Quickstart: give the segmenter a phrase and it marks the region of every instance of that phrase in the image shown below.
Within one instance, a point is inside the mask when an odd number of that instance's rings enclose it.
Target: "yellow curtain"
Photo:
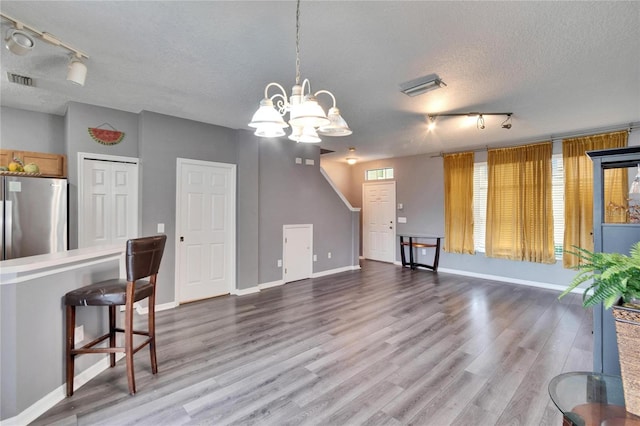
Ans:
[[[486,238],[486,256],[543,263],[555,263],[553,233],[552,184],[551,159],[552,155],[552,142],[501,149],[488,150],[488,182]]]
[[[563,140],[563,164],[565,176],[565,211],[564,250],[575,251],[574,246],[593,250],[593,164],[585,151],[615,148],[621,148],[627,146],[628,132],[617,132]],[[626,222],[627,196],[627,169],[610,169],[605,172],[605,221],[611,223]],[[578,257],[565,252],[563,256],[563,265],[567,268],[576,267],[579,263]]]
[[[444,155],[444,190],[445,210],[445,229],[444,250],[448,252],[474,254],[473,236],[473,210],[472,206],[473,196],[473,182],[474,156],[473,152]]]

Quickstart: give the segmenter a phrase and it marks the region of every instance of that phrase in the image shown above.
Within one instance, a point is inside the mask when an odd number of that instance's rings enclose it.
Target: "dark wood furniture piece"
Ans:
[[[418,267],[423,267],[437,272],[439,260],[441,241],[442,237],[433,235],[423,234],[414,234],[404,233],[402,234],[398,234],[400,241],[400,247],[402,266],[404,267],[408,266],[412,269],[416,269]],[[429,265],[416,262],[417,254],[414,257],[414,250],[419,248],[434,248],[435,251],[433,264]],[[405,247],[409,247],[409,262],[406,261]],[[435,240],[436,243],[420,241],[426,239],[431,241]],[[404,240],[408,237],[408,241]]]
[[[594,189],[593,198],[593,229],[594,251],[608,253],[616,252],[628,254],[633,244],[640,240],[640,223],[631,214],[631,209],[627,210],[627,223],[611,223],[607,211],[611,206],[606,205],[605,198],[605,181],[608,173],[614,169],[628,169],[631,178],[635,176],[640,159],[640,145],[625,148],[591,151],[587,152],[593,163],[593,185]],[[593,371],[614,375],[621,375],[615,325],[615,321],[611,309],[606,309],[600,304],[593,307],[594,325],[593,331],[594,337]],[[638,199],[629,199],[629,206],[638,205]]]
[[[166,235],[129,239],[126,244],[126,279],[112,279],[85,286],[67,293],[64,298],[66,309],[66,368],[67,396],[73,396],[74,360],[77,355],[92,353],[110,353],[110,366],[115,367],[115,354],[121,352],[125,354],[129,393],[136,393],[133,360],[133,355],[143,347],[149,345],[152,373],[157,374],[157,367],[155,337],[155,291],[157,276],[166,240]],[[76,306],[107,306],[109,315],[109,332],[76,349],[74,339]],[[148,331],[133,330],[134,302],[149,298],[148,319]],[[116,306],[125,305],[125,315],[124,328],[116,328]],[[148,336],[142,343],[133,347],[133,334]],[[124,333],[124,347],[116,347],[116,332]],[[109,342],[108,347],[94,347],[108,338]]]
[[[563,414],[563,426],[586,426],[615,425],[640,426],[640,418],[626,411],[621,377],[591,372],[570,372],[558,375],[551,380],[548,387],[550,397],[555,405]]]

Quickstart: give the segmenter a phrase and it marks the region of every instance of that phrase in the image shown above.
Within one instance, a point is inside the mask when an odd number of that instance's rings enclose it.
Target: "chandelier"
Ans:
[[[273,82],[269,83],[265,88],[264,98],[260,101],[260,105],[248,126],[256,129],[254,134],[260,137],[278,137],[286,135],[284,129],[290,125],[292,129],[289,139],[299,142],[308,143],[316,143],[321,142],[319,135],[332,136],[346,136],[353,133],[341,116],[336,104],[335,96],[327,90],[322,90],[312,93],[310,83],[307,78],[300,84],[299,34],[300,0],[298,0],[296,12],[296,71],[295,84],[292,89],[291,95],[287,97],[286,91],[280,84]],[[333,104],[327,115],[318,103],[317,98],[321,93],[332,97]],[[280,90],[269,98],[269,90],[273,87]],[[285,122],[283,118],[286,113],[289,113],[289,122]]]

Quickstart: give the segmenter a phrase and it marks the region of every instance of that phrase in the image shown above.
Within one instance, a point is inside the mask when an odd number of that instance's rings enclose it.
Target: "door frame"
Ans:
[[[362,190],[362,254],[365,259],[367,258],[366,254],[365,239],[366,229],[365,231],[366,222],[365,218],[366,206],[366,187],[371,186],[389,184],[393,185],[393,200],[392,200],[394,224],[394,236],[392,239],[392,257],[391,263],[396,262],[397,252],[397,245],[396,241],[397,229],[396,196],[397,196],[396,192],[397,186],[395,180],[381,180],[379,181],[368,181],[363,183]]]
[[[228,268],[230,281],[228,291],[232,293],[237,290],[236,271],[237,267],[236,254],[236,209],[236,188],[237,176],[236,171],[237,167],[236,164],[207,161],[177,157],[176,162],[175,221],[175,237],[174,248],[175,252],[174,293],[174,300],[175,306],[180,306],[180,297],[181,257],[180,243],[181,227],[181,208],[182,166],[187,164],[202,166],[224,168],[230,170],[231,178],[229,184],[229,202],[228,204],[231,209],[229,216],[229,227],[228,234],[230,255]]]
[[[137,173],[137,196],[138,210],[136,219],[138,236],[141,230],[141,199],[142,195],[140,189],[140,182],[141,168],[139,158],[134,157],[118,156],[103,154],[84,152],[77,152],[77,167],[78,185],[77,204],[76,208],[77,214],[77,242],[78,248],[84,247],[84,233],[82,232],[85,224],[83,207],[84,203],[84,189],[85,185],[83,169],[84,160],[93,160],[111,162],[135,164]]]
[[[285,234],[287,229],[302,228],[306,228],[309,233],[310,249],[309,264],[310,272],[309,276],[302,279],[307,279],[313,277],[313,255],[314,251],[313,240],[313,224],[283,224],[282,243],[282,257],[283,261],[282,270],[282,282],[286,284],[285,277],[286,260],[285,251]]]

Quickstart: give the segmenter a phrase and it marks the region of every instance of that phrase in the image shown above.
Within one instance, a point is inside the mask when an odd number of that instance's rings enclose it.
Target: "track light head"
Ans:
[[[87,70],[86,65],[82,62],[80,58],[76,56],[72,56],[69,63],[68,67],[67,80],[79,85],[84,86],[86,80]]]
[[[5,47],[13,53],[22,56],[28,54],[34,47],[35,43],[32,37],[26,32],[20,29],[12,28],[7,33],[5,40]]]
[[[511,114],[509,114],[506,119],[502,122],[502,128],[505,129],[510,129],[512,128],[511,119]]]

